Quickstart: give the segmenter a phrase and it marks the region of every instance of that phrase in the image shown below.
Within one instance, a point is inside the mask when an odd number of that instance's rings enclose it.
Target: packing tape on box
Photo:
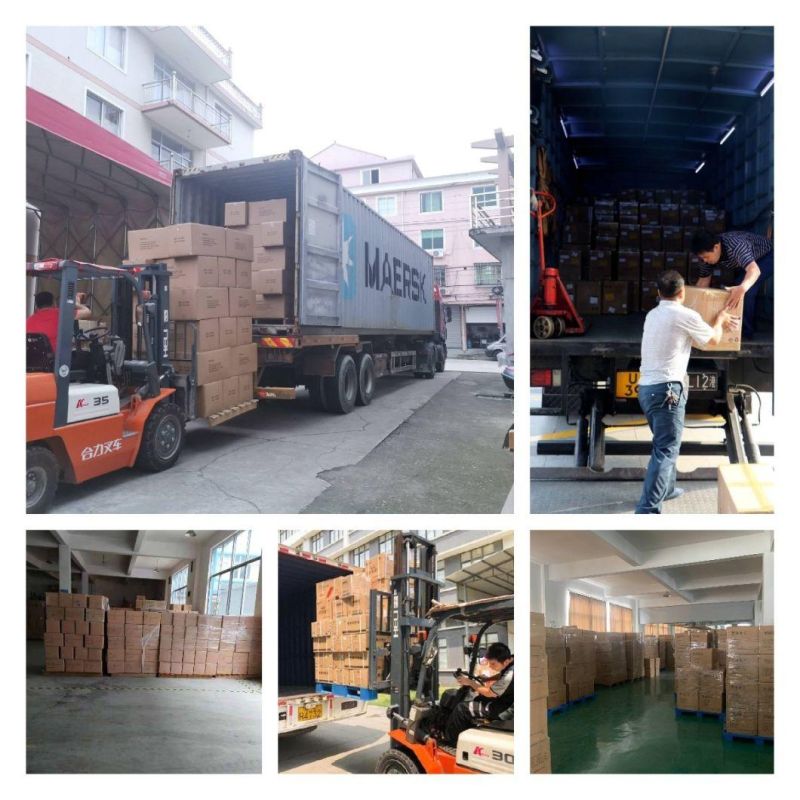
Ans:
[[[755,496],[759,507],[763,510],[772,509],[772,504],[767,497],[762,488],[750,464],[742,464],[744,474],[751,490]]]

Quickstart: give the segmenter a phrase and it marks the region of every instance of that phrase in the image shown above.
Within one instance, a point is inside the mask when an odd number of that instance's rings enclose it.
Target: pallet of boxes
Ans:
[[[225,226],[237,232],[243,232],[253,237],[252,287],[255,295],[254,318],[282,323],[292,315],[291,301],[291,274],[288,255],[292,248],[287,220],[287,200],[283,198],[254,202],[232,202],[225,205]]]
[[[694,629],[675,635],[674,653],[675,663],[676,713],[687,712],[721,716],[725,712],[726,702],[726,688],[725,653],[714,646],[714,637],[712,632],[707,630]]]
[[[575,702],[593,696],[596,671],[595,633],[568,626],[560,629],[564,637],[566,655],[565,680],[567,702]]]
[[[627,679],[629,681],[637,680],[648,675],[647,652],[648,654],[646,639],[643,639],[641,634],[633,632],[624,632]]]
[[[255,306],[255,293],[252,288],[253,239],[249,233],[215,226],[188,223],[159,228],[130,231],[128,235],[129,261],[133,263],[165,263],[170,273],[170,358],[176,371],[189,374],[196,363],[197,393],[197,416],[206,418],[212,426],[255,408],[255,374],[257,370],[257,345],[253,342],[252,323]]]
[[[647,635],[643,639],[643,676],[650,678],[658,677],[662,667],[662,663],[660,655],[658,636]]]
[[[355,568],[351,574],[320,582],[316,586],[316,619],[311,625],[316,682],[342,685],[358,692],[371,688],[369,672],[370,661],[369,642],[370,596],[371,589],[389,593],[394,560],[386,553],[367,561],[365,569]],[[387,632],[389,622],[387,618],[376,618],[377,647],[386,648],[390,638]],[[376,667],[376,679],[382,679],[386,673],[386,655],[378,655]]]
[[[595,645],[596,655],[596,668],[595,683],[607,687],[613,686],[628,680],[625,644],[625,634],[613,632],[611,633],[597,633]]]
[[[774,735],[774,626],[731,627],[727,633],[727,709],[724,734],[727,739],[772,740]]]
[[[103,654],[105,647],[106,614],[109,606],[108,598],[104,596],[62,593],[46,593],[45,608],[45,670],[49,673],[85,674],[92,675],[103,674]]]
[[[550,742],[548,734],[548,695],[549,691],[547,639],[543,613],[530,613],[530,620],[530,728],[531,742],[530,747],[531,769],[532,773],[552,773],[551,763]]]

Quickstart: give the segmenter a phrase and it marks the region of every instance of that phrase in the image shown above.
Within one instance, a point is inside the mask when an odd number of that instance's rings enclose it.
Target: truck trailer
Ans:
[[[696,274],[689,251],[692,228],[714,225],[716,229],[750,231],[773,237],[773,49],[771,28],[596,28],[538,27],[531,30],[532,190],[554,196],[558,211],[545,221],[545,265],[532,247],[532,295],[536,299],[543,269],[561,264],[586,278],[587,257],[597,251],[597,235],[610,233],[611,250],[625,212],[646,208],[660,209],[681,233],[670,249],[684,252],[687,283],[692,284]],[[555,326],[531,324],[531,385],[541,389],[541,407],[531,408],[531,415],[563,416],[576,430],[575,441],[538,441],[538,455],[574,455],[574,467],[533,468],[532,479],[585,479],[599,476],[640,479],[639,469],[605,469],[605,455],[649,454],[648,442],[614,443],[606,447],[604,418],[618,414],[641,414],[637,400],[641,336],[648,302],[638,290],[626,308],[583,308],[586,333],[536,338]],[[749,417],[761,392],[773,392],[772,286],[769,281],[758,294],[759,328],[737,351],[693,352],[689,367],[690,388],[687,413],[721,416],[724,421],[725,445],[683,443],[682,454],[727,455],[731,462],[755,462],[772,447],[755,443]],[[581,226],[592,225],[591,217],[570,228],[568,208],[598,209],[589,241],[581,238]],[[643,259],[669,256],[682,265],[681,253],[665,253],[662,247],[637,248]],[[676,237],[676,230],[655,216],[656,235]],[[610,264],[607,276],[617,281],[630,264]],[[577,302],[575,288],[562,272],[562,281]],[[726,275],[715,274],[712,286],[726,285]],[[695,470],[694,478],[706,477],[708,470]],[[598,222],[611,223],[600,232]]]
[[[220,226],[224,224],[225,203],[287,200],[285,305],[282,315],[254,319],[253,338],[259,349],[258,397],[262,399],[295,399],[297,387],[306,386],[316,407],[336,413],[348,413],[357,405],[368,405],[372,399],[378,377],[407,373],[427,379],[444,370],[446,355],[446,325],[438,289],[434,286],[432,257],[342,186],[340,176],[310,161],[299,150],[286,153],[237,163],[176,171],[172,190],[171,219],[173,224],[193,222]]]

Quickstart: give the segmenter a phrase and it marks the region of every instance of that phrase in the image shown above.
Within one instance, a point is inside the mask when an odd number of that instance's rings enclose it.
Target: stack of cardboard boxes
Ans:
[[[611,686],[627,681],[627,668],[625,644],[625,633],[596,633],[596,670],[595,683],[604,686]]]
[[[625,642],[626,668],[628,681],[636,680],[644,676],[644,660],[646,652],[645,644],[640,633],[629,632],[624,634]]]
[[[667,634],[658,636],[658,655],[660,662],[661,668],[671,672],[675,670],[674,648],[672,635]]]
[[[561,277],[581,314],[626,314],[637,311],[646,311],[655,306],[657,297],[656,279],[665,269],[676,269],[685,277],[696,279],[699,262],[690,252],[692,235],[702,227],[717,232],[725,231],[725,212],[705,205],[705,193],[692,191],[631,190],[621,193],[618,197],[588,198],[567,207],[566,222],[562,234],[559,266]],[[715,283],[725,283],[730,276],[724,276],[717,270],[714,276]]]
[[[773,737],[774,699],[774,626],[729,628],[727,640],[727,697],[726,730],[730,733],[754,736]]]
[[[556,628],[545,628],[545,635],[546,663],[548,680],[547,708],[552,709],[564,705],[567,701],[567,660],[566,641],[562,629]]]
[[[282,198],[257,202],[238,202],[225,204],[225,226],[249,234],[253,237],[254,249],[252,287],[255,293],[255,318],[282,321],[290,315],[289,295],[291,279],[287,255],[290,251],[289,230],[287,222],[287,199]]]
[[[161,613],[131,609],[113,609],[108,610],[108,647],[106,655],[106,667],[109,675],[121,674],[128,675],[157,675],[161,620]]]
[[[539,613],[530,613],[530,673],[531,677],[530,690],[531,694],[530,709],[531,743],[530,747],[531,769],[532,773],[551,773],[550,743],[548,733],[547,711],[548,707],[548,689],[549,685],[548,670],[547,636],[544,623],[544,615]]]
[[[725,662],[724,653],[712,646],[715,637],[713,632],[705,630],[692,630],[675,635],[676,695],[676,707],[683,710],[720,714],[725,710]]]
[[[590,631],[581,630],[569,626],[561,629],[564,636],[566,649],[566,659],[565,682],[567,689],[567,701],[573,701],[594,694],[594,688],[596,671],[595,634]]]
[[[212,226],[191,223],[159,228],[130,231],[128,235],[129,260],[135,263],[165,262],[170,272],[170,308],[171,328],[170,357],[178,371],[187,372],[191,369],[193,348],[196,352],[198,389],[198,415],[206,417],[251,400],[254,396],[254,374],[257,368],[256,346],[252,340],[252,320],[255,308],[255,293],[252,288],[253,240],[249,233]]]
[[[646,677],[658,677],[661,667],[661,661],[659,653],[659,642],[657,636],[649,635],[644,637],[643,644],[643,675]]]
[[[61,593],[46,593],[45,610],[46,615],[44,640],[45,648],[45,668],[47,672],[103,674],[103,651],[105,647],[105,624],[109,601],[105,596]]]
[[[316,619],[312,624],[312,635],[316,680],[357,687],[369,687],[369,607],[371,590],[388,591],[394,566],[391,556],[382,554],[367,562],[366,569],[355,569],[351,574],[320,582],[316,586]],[[378,679],[385,675],[385,656],[379,656],[376,667]],[[377,647],[385,647],[390,637],[385,633],[377,638]],[[388,619],[377,619],[375,625],[384,632],[388,629]]]

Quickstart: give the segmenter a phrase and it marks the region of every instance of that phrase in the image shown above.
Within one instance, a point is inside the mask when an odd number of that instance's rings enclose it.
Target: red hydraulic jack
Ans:
[[[556,199],[551,193],[534,191],[532,198],[532,209],[531,214],[537,221],[539,253],[539,262],[541,271],[539,291],[531,304],[532,335],[537,339],[548,339],[566,334],[582,334],[586,332],[586,326],[568,294],[556,267],[545,267],[543,220],[554,213],[556,209]]]

